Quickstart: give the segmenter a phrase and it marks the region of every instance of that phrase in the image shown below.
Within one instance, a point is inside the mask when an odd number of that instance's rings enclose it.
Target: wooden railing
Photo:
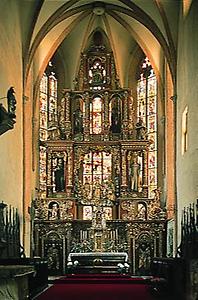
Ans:
[[[182,214],[181,227],[181,243],[178,249],[178,255],[186,259],[193,259],[198,258],[198,250],[197,252],[198,246],[198,200],[197,198],[197,203],[190,204],[188,207],[184,207]]]
[[[14,208],[2,202],[1,204],[0,202],[0,258],[17,258],[21,257],[22,252],[22,248],[20,245],[20,226],[19,217],[17,209]]]

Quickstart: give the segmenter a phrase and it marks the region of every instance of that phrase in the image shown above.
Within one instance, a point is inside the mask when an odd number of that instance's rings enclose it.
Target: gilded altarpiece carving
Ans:
[[[88,52],[82,54],[79,73],[74,82],[74,90],[65,89],[62,96],[57,105],[56,119],[56,126],[48,128],[46,138],[39,142],[42,152],[40,167],[40,187],[34,207],[35,211],[34,218],[34,255],[47,256],[51,274],[61,274],[66,272],[66,259],[69,252],[127,252],[130,256],[131,272],[141,274],[147,274],[151,257],[163,254],[164,248],[165,213],[160,205],[160,190],[156,188],[153,192],[156,197],[148,198],[148,152],[151,142],[146,134],[137,134],[135,110],[135,104],[130,90],[121,88],[116,71],[112,51],[107,51],[104,45],[90,47]]]

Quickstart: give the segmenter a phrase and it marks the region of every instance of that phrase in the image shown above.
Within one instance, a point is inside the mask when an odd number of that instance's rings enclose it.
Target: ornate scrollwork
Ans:
[[[35,220],[49,220],[53,221],[60,220],[71,220],[74,218],[73,211],[73,201],[69,200],[64,200],[61,198],[59,199],[55,198],[51,198],[53,199],[47,198],[49,199],[38,199],[36,204],[35,205]]]
[[[133,202],[129,201],[124,201],[121,203],[121,207],[124,211],[128,211],[127,212],[122,214],[122,219],[125,220],[130,220],[130,221],[135,219],[136,214],[136,210],[135,205]]]
[[[160,203],[160,196],[161,192],[160,188],[158,188],[154,190],[155,195],[154,199],[151,200],[149,205],[148,214],[148,219],[154,220],[161,219],[166,219],[166,214],[165,210],[162,209]]]

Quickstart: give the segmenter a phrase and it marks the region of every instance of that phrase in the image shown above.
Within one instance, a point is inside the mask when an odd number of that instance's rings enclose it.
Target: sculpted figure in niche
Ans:
[[[79,108],[75,110],[73,116],[74,132],[74,134],[83,133],[83,114],[81,110],[79,109],[81,108]]]
[[[139,118],[139,120],[136,124],[135,129],[136,127],[136,136],[137,140],[142,140],[146,139],[147,135],[147,131],[142,119],[143,118]]]
[[[121,119],[120,112],[118,106],[114,106],[112,109],[111,118],[111,129],[112,133],[120,133],[121,131]]]
[[[146,204],[142,203],[138,203],[137,208],[137,218],[142,220],[146,220]]]
[[[136,153],[135,152],[132,156],[132,157],[129,169],[130,181],[130,189],[133,191],[138,191],[139,183],[140,168],[140,164],[138,162],[138,154]]]
[[[62,158],[59,158],[57,164],[56,168],[54,172],[55,176],[55,188],[56,192],[61,192],[65,191],[65,187],[64,172],[64,163]]]

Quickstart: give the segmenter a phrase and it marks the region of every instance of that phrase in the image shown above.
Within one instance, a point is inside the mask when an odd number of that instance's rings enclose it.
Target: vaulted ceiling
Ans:
[[[38,74],[44,71],[48,62],[54,53],[58,53],[65,65],[65,70],[71,81],[67,84],[71,86],[78,69],[80,53],[83,52],[86,47],[92,32],[99,29],[105,33],[109,40],[110,45],[115,57],[115,61],[122,86],[127,86],[127,75],[130,67],[133,63],[134,58],[141,50],[147,55],[155,69],[156,73],[160,71],[165,58],[169,65],[174,82],[176,70],[176,55],[179,11],[182,1],[164,0],[112,0],[98,1],[84,0],[54,1],[50,0],[36,1],[23,1],[20,12],[23,31],[24,53],[27,78],[32,63],[36,62],[34,68],[37,70]]]

